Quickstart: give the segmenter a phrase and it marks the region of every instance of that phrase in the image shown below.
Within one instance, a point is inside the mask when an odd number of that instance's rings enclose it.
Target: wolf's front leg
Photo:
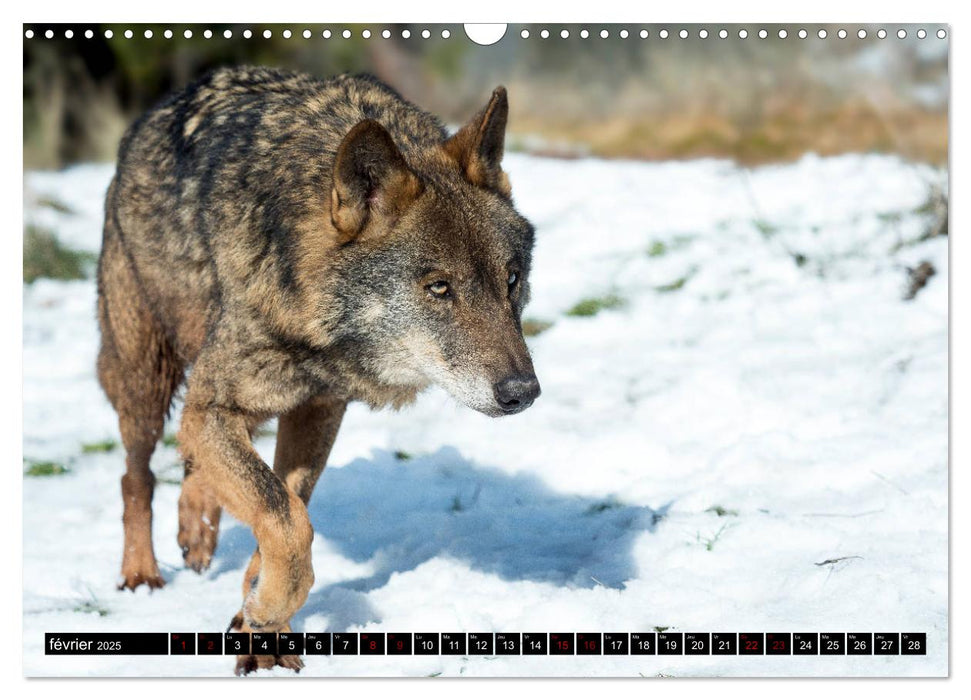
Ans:
[[[279,666],[299,672],[304,666],[299,655],[287,654],[268,655],[264,654],[248,654],[237,656],[235,675],[245,675],[258,669],[266,669]],[[260,550],[257,548],[248,565],[243,584],[243,594],[244,604],[257,583],[261,564]],[[227,631],[251,633],[258,630],[253,629],[244,619],[244,613],[242,609],[232,618]],[[289,621],[277,631],[282,632],[291,631]]]
[[[288,487],[298,494],[305,504],[309,502],[315,485],[325,466],[346,408],[346,402],[332,397],[320,396],[299,406],[280,417],[273,471]],[[259,668],[269,668],[277,665],[298,670],[304,665],[297,655],[245,655],[237,658],[237,674],[243,674]],[[243,588],[244,600],[248,598],[252,587],[256,584],[261,566],[261,557],[259,547],[251,559],[244,577]],[[239,631],[247,631],[242,610],[230,622],[230,628]]]
[[[251,528],[257,540],[260,556],[247,573],[249,588],[242,605],[240,628],[246,631],[267,632],[287,631],[290,618],[304,603],[314,579],[311,560],[312,526],[303,500],[280,480],[261,459],[250,443],[246,415],[227,410],[199,407],[189,397],[183,415],[180,438],[187,459],[191,459],[198,474],[205,479],[221,504]]]

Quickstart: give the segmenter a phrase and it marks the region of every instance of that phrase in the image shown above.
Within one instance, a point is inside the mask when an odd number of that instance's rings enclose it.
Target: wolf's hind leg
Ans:
[[[126,453],[126,471],[122,478],[124,541],[120,588],[134,589],[145,583],[152,589],[164,586],[155,557],[152,542],[152,502],[155,480],[148,464],[164,426],[164,422],[173,394],[183,375],[183,367],[151,312],[117,236],[113,236],[109,222],[99,269],[98,317],[101,328],[101,344],[97,367],[99,380],[118,415],[120,432]]]
[[[134,589],[145,583],[152,589],[163,587],[164,583],[156,562],[152,541],[152,500],[156,481],[149,465],[157,441],[163,431],[165,411],[161,401],[155,401],[154,412],[144,393],[138,391],[134,374],[103,344],[99,360],[99,373],[105,386],[120,386],[116,405],[122,441],[126,452],[126,471],[122,479],[124,541],[120,588]]]

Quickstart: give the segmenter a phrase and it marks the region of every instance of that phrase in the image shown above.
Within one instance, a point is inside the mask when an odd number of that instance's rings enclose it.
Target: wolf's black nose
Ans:
[[[497,382],[494,386],[494,395],[497,402],[504,412],[511,414],[519,412],[529,407],[540,394],[540,386],[535,376],[530,374],[528,375],[514,375]]]

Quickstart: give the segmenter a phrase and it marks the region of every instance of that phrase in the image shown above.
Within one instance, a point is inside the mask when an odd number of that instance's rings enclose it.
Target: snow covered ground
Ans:
[[[914,244],[929,223],[920,209],[932,181],[946,185],[945,174],[883,156],[806,157],[798,163],[745,170],[725,161],[654,163],[549,160],[513,154],[506,157],[517,203],[538,229],[529,318],[554,324],[529,341],[544,394],[521,416],[496,421],[462,408],[436,389],[400,413],[351,408],[312,503],[316,584],[293,625],[297,631],[652,631],[927,632],[928,656],[306,657],[304,675],[727,675],[945,675],[948,670],[948,242],[941,237]],[[231,657],[44,657],[44,631],[222,631],[238,608],[242,573],[255,542],[246,528],[226,517],[213,569],[201,576],[184,568],[176,541],[179,464],[173,445],[156,451],[155,547],[168,586],[153,594],[115,591],[121,552],[120,449],[97,453],[95,443],[118,439],[115,417],[95,379],[95,283],[40,280],[24,288],[24,469],[45,461],[67,466],[67,474],[24,477],[24,670],[27,675],[230,675]],[[98,251],[103,197],[112,167],[97,165],[26,176],[29,221],[48,227],[68,246]],[[938,271],[913,301],[902,301],[908,267],[929,260]],[[608,307],[588,317],[568,314],[577,303],[595,298]],[[273,436],[256,443],[265,458],[272,458]]]

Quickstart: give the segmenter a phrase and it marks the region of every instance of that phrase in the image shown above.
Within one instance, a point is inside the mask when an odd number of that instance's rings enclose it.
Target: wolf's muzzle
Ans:
[[[540,394],[540,385],[534,374],[527,375],[513,375],[496,383],[493,388],[496,401],[504,413],[511,414],[520,412],[529,407]]]

